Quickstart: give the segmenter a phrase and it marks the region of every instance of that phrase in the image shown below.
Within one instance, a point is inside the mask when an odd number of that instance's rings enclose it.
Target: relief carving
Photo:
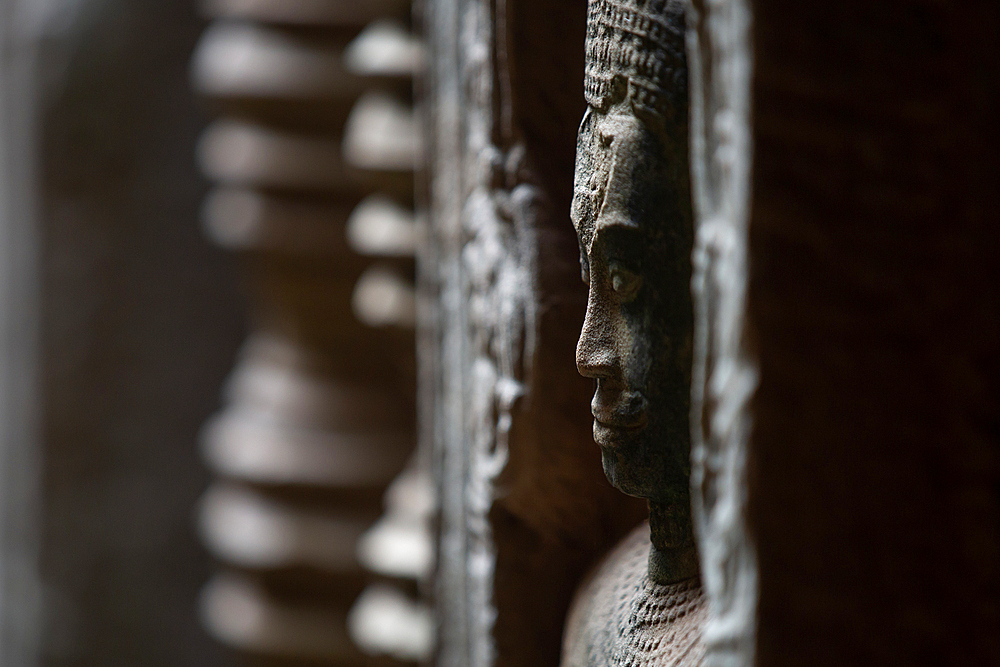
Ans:
[[[589,286],[588,306],[575,357],[580,373],[597,381],[593,400],[594,438],[601,449],[604,469],[609,481],[622,492],[649,500],[650,520],[615,549],[579,591],[567,624],[563,662],[568,667],[619,665],[699,665],[705,656],[700,632],[706,613],[691,519],[689,422],[693,316],[690,286],[693,231],[688,153],[688,105],[684,4],[675,0],[590,0],[587,16],[585,93],[588,106],[579,131],[571,217],[579,238],[583,281]]]

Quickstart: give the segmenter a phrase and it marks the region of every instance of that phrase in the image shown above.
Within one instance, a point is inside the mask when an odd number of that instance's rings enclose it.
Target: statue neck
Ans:
[[[668,504],[649,500],[651,548],[649,559],[649,578],[657,584],[670,584],[699,576],[699,561],[693,533],[693,527],[689,502],[672,503]]]

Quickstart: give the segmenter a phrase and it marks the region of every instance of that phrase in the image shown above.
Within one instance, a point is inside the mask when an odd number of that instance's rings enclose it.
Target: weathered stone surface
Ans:
[[[592,403],[594,438],[601,449],[605,473],[618,490],[650,501],[650,526],[609,557],[574,605],[564,648],[563,665],[698,665],[703,657],[700,624],[704,617],[691,517],[689,424],[692,335],[691,271],[692,221],[688,166],[684,4],[670,1],[649,4],[593,0],[589,5],[585,94],[589,107],[580,126],[571,217],[579,239],[583,281],[589,285],[588,309],[575,354],[579,373],[596,381]],[[646,568],[636,565],[645,556]]]
[[[429,3],[426,23],[430,31],[431,101],[427,116],[432,127],[431,238],[421,262],[427,309],[421,317],[432,325],[421,352],[433,376],[427,385],[434,393],[428,412],[441,505],[441,536],[436,587],[441,642],[436,662],[443,667],[557,666],[565,616],[574,588],[598,556],[638,522],[642,506],[614,491],[602,477],[587,418],[588,384],[573,368],[573,347],[584,315],[585,291],[579,281],[576,242],[566,219],[572,193],[574,133],[582,110],[584,10],[576,0],[502,2],[438,0]]]
[[[563,667],[584,667],[590,665],[629,667],[637,665],[665,665],[684,667],[701,665],[706,650],[700,636],[708,609],[697,578],[670,584],[657,584],[648,577],[650,542],[649,527],[645,523],[617,546],[583,585],[577,595],[567,624]]]
[[[752,428],[752,402],[758,379],[757,360],[749,345],[751,333],[746,315],[749,247],[751,138],[751,80],[750,7],[745,0],[717,2],[692,1],[687,13],[691,95],[692,190],[696,212],[692,288],[696,316],[692,387],[692,500],[701,564],[701,573],[710,612],[704,628],[707,667],[747,667],[754,664],[757,600],[757,563],[747,519],[747,460]]]

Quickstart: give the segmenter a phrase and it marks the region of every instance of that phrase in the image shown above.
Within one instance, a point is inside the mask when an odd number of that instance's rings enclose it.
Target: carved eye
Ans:
[[[622,301],[630,301],[635,297],[641,287],[642,281],[641,276],[622,268],[612,268],[610,273],[612,288]]]

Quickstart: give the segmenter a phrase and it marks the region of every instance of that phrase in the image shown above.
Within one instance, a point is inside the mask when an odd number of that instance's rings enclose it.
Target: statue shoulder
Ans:
[[[605,665],[610,663],[603,659],[610,651],[614,634],[626,614],[637,585],[646,574],[650,546],[648,522],[643,522],[605,556],[599,564],[587,577],[577,592],[570,609],[564,634],[562,667],[584,667],[588,665]]]
[[[700,582],[696,579],[660,586],[648,580],[647,571],[650,545],[648,524],[644,523],[612,550],[582,584],[572,604],[564,633],[562,667],[608,667],[620,665],[693,667],[701,664],[704,652],[701,636],[706,610]]]

